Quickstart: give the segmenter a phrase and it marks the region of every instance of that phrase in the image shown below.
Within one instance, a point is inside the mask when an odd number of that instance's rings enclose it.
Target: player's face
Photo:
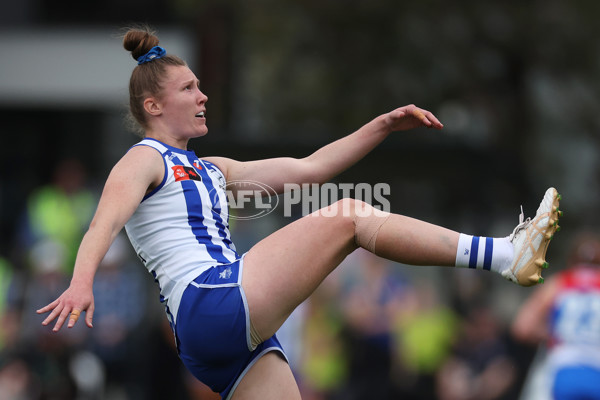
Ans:
[[[185,66],[169,66],[167,69],[167,76],[165,80],[162,84],[163,89],[161,93],[160,100],[162,107],[162,116],[165,120],[166,124],[174,134],[188,138],[202,136],[208,132],[205,115],[206,109],[207,96],[199,90],[199,81],[191,70]]]

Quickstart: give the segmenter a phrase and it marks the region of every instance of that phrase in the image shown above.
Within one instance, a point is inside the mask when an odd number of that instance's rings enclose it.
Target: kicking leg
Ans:
[[[368,204],[350,199],[344,199],[331,206],[289,224],[256,244],[245,257],[242,283],[248,303],[252,323],[259,335],[265,339],[275,333],[295,308],[308,297],[329,274],[359,245],[368,248],[374,245],[375,253],[394,261],[417,265],[454,265],[459,233],[412,218],[379,212]]]
[[[359,246],[393,261],[414,265],[460,266],[464,267],[489,269],[518,284],[528,286],[543,282],[540,271],[548,266],[545,256],[550,240],[558,229],[557,220],[562,213],[558,208],[560,197],[555,188],[548,188],[534,218],[525,220],[522,214],[519,224],[510,236],[498,239],[473,237],[415,219],[395,214],[382,213],[366,203],[349,199],[344,199],[328,207],[294,222],[267,237],[252,248],[245,257],[242,284],[247,298],[254,331],[263,338],[268,338],[277,331],[292,311],[312,293],[325,278],[349,254]]]

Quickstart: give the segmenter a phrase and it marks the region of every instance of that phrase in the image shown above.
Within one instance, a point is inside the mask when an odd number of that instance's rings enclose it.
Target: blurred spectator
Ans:
[[[550,277],[544,285],[538,288],[522,307],[515,320],[512,329],[516,338],[528,343],[539,345],[538,355],[531,369],[528,380],[521,397],[528,400],[571,399],[600,399],[600,236],[585,234],[578,238],[568,259],[568,268]]]
[[[0,256],[0,350],[1,352],[4,348],[13,344],[17,335],[18,317],[16,307],[13,303],[14,301],[14,294],[10,292],[14,291],[15,281],[13,270],[13,268],[7,260]]]
[[[94,295],[96,307],[94,314],[94,329],[89,331],[90,341],[89,348],[99,359],[106,374],[106,390],[126,395],[127,399],[146,399],[148,395],[145,380],[148,362],[142,362],[147,359],[147,343],[148,335],[145,329],[138,329],[143,321],[149,319],[149,290],[144,283],[152,280],[139,264],[126,238],[121,233],[112,244],[100,265],[94,281]]]
[[[66,261],[60,266],[68,273],[72,272],[74,262],[79,243],[92,218],[96,205],[95,194],[86,187],[86,172],[81,162],[76,159],[68,158],[60,161],[53,172],[52,182],[40,188],[31,194],[27,201],[23,224],[21,224],[20,238],[21,244],[26,251],[43,242],[52,241],[55,246],[61,246]]]
[[[402,378],[393,377],[395,347],[394,322],[401,309],[406,290],[407,282],[396,271],[392,271],[390,262],[359,248],[347,258],[342,266],[342,281],[341,304],[345,325],[344,333],[348,362],[348,375],[342,398],[347,399],[364,400],[373,398],[382,399],[396,399],[394,380]]]
[[[289,360],[290,366],[300,386],[302,386],[302,366],[304,359],[304,338],[307,315],[310,305],[308,304],[310,300],[307,300],[295,309],[282,326],[277,333],[278,338],[280,342],[285,350]]]
[[[516,378],[516,364],[510,353],[508,344],[498,318],[487,306],[476,306],[468,314],[466,320],[462,323],[456,344],[451,355],[437,372],[436,381],[436,392],[438,400],[481,400],[514,399],[513,389]]]
[[[399,344],[397,356],[399,360],[399,372],[403,375],[396,381],[405,399],[429,399],[434,397],[434,377],[436,372],[449,355],[457,334],[459,320],[454,311],[449,307],[444,305],[437,289],[432,282],[423,280],[415,283],[404,299],[401,311],[396,317],[395,330]]]
[[[29,273],[27,281],[23,289],[23,311],[21,323],[22,327],[22,338],[24,342],[38,345],[46,340],[53,342],[69,342],[75,344],[83,344],[85,330],[77,329],[70,330],[64,335],[54,335],[45,327],[40,325],[40,316],[35,311],[61,294],[68,285],[70,279],[65,271],[67,257],[64,246],[60,243],[50,239],[45,239],[37,242],[31,249],[29,253]]]
[[[6,259],[0,257],[0,400],[24,399],[33,400],[39,398],[40,391],[34,375],[22,355],[18,351],[17,343],[20,332],[20,313],[13,292],[15,288],[15,278],[12,267]]]
[[[18,366],[21,360],[27,365],[38,384],[42,398],[59,398],[67,400],[74,399],[76,395],[76,384],[69,372],[69,361],[73,352],[84,344],[86,330],[77,327],[59,336],[40,324],[40,317],[35,312],[42,304],[46,304],[62,292],[68,284],[68,279],[64,266],[66,261],[65,248],[55,241],[46,239],[35,244],[30,251],[29,264],[29,275],[22,294],[23,300],[20,321],[19,340],[11,349],[11,355],[15,357]]]
[[[200,382],[187,371],[178,356],[171,326],[162,313],[153,326],[149,330],[150,337],[146,346],[149,370],[145,378],[145,383],[148,387],[147,396],[143,400],[161,400],[165,399],[190,400],[217,400],[221,397]],[[141,366],[137,363],[135,369]]]
[[[79,368],[73,368],[74,365],[82,365],[80,352],[84,347],[88,331],[78,327],[58,336],[40,325],[40,316],[36,315],[35,310],[60,295],[68,283],[79,241],[94,212],[95,201],[93,192],[86,188],[86,174],[81,163],[75,159],[64,159],[59,162],[53,173],[51,183],[33,192],[26,202],[22,223],[18,228],[21,255],[18,260],[24,266],[18,270],[15,289],[18,293],[11,295],[11,308],[3,318],[9,318],[2,332],[16,332],[8,338],[10,344],[1,352],[4,362],[2,372],[6,377],[18,370],[29,387],[24,398],[75,399],[81,391],[82,386],[89,382],[90,374],[82,375]],[[30,391],[31,386],[36,389],[35,393]],[[86,371],[90,370],[88,361]]]
[[[39,385],[26,362],[22,359],[18,357],[2,357],[0,364],[0,400],[34,400],[41,399],[41,391]]]
[[[347,354],[342,342],[343,319],[337,303],[339,291],[338,268],[333,274],[327,277],[323,283],[313,294],[307,304],[303,343],[304,349],[301,374],[299,384],[303,400],[327,400],[335,398],[345,382],[347,375]]]
[[[82,375],[81,371],[90,371],[89,362],[86,369],[72,367],[83,364],[75,362],[85,343],[87,333],[85,329],[73,329],[63,335],[56,335],[40,325],[40,317],[35,314],[35,310],[60,294],[68,284],[68,274],[72,270],[74,258],[81,235],[91,219],[95,204],[93,192],[86,188],[86,175],[81,163],[74,159],[63,159],[54,170],[51,183],[33,192],[24,204],[21,223],[18,229],[18,245],[9,250],[18,268],[13,268],[4,260],[0,260],[0,399],[72,399],[85,394],[77,389],[90,375]],[[94,399],[88,395],[86,399]]]

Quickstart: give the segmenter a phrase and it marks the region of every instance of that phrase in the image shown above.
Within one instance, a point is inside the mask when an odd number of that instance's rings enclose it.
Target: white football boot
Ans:
[[[545,193],[544,197],[533,219],[529,218],[525,220],[522,208],[518,224],[509,238],[514,247],[514,256],[512,266],[500,274],[507,279],[522,286],[530,286],[545,282],[541,275],[542,269],[549,268],[545,258],[548,246],[555,233],[559,230],[558,220],[562,213],[559,208],[560,195],[555,188],[549,188]]]

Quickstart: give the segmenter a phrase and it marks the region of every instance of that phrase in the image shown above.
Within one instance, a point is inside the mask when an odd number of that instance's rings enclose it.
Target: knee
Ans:
[[[352,235],[356,246],[362,247],[372,252],[375,252],[375,245],[377,237],[381,228],[391,215],[375,208],[369,204],[359,200],[348,198],[344,198],[323,209],[319,210],[320,215],[333,218],[338,225],[340,232],[347,232]]]
[[[356,245],[361,247],[375,254],[375,248],[376,240],[381,228],[390,217],[390,214],[375,208],[367,203],[361,201],[353,200],[349,206],[353,211],[352,216],[352,220],[354,227],[354,238]]]

